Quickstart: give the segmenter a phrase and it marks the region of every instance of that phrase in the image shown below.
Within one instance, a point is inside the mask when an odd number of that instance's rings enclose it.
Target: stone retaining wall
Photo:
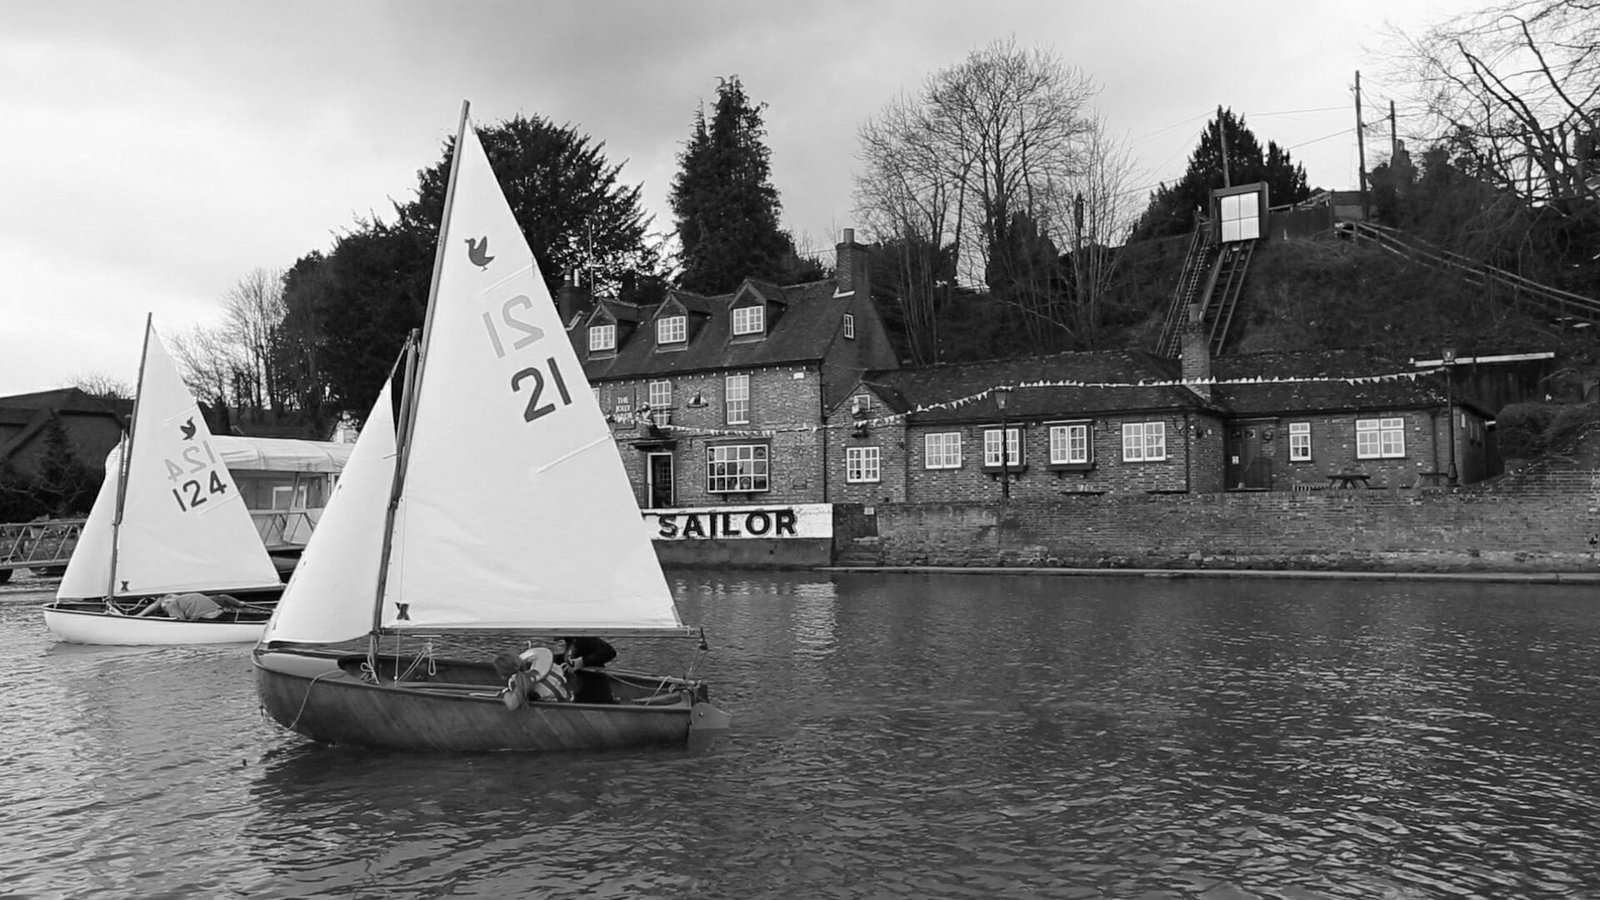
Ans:
[[[878,562],[884,565],[1315,569],[1370,571],[1600,571],[1600,470],[1585,467],[1526,473],[1475,489],[1450,492],[1383,490],[1068,497],[1051,502],[999,504],[893,504],[876,506]]]

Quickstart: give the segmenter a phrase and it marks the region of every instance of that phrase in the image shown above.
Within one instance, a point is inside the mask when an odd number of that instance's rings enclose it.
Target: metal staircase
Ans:
[[[1202,220],[1197,223],[1166,317],[1157,349],[1163,355],[1177,357],[1181,352],[1183,330],[1188,321],[1188,310],[1192,304],[1202,309],[1202,326],[1206,328],[1212,354],[1220,354],[1226,342],[1231,322],[1237,307],[1256,241],[1239,241],[1220,245],[1210,242],[1211,228],[1209,222]]]
[[[1199,220],[1192,233],[1183,268],[1174,290],[1157,348],[1159,354],[1174,357],[1180,356],[1182,331],[1188,320],[1188,308],[1201,300],[1207,276],[1216,256],[1217,246],[1210,241],[1210,227],[1207,221]]]
[[[1218,255],[1207,290],[1202,321],[1210,324],[1210,350],[1213,355],[1221,355],[1243,286],[1256,241],[1248,240],[1225,244]]]

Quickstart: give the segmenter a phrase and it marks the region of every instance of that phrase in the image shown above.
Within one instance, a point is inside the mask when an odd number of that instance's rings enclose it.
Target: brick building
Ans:
[[[0,464],[22,474],[36,475],[47,452],[48,431],[55,425],[59,425],[75,458],[93,473],[103,473],[105,457],[118,442],[132,410],[132,401],[104,399],[90,395],[77,387],[0,398]]]
[[[1443,380],[1361,350],[1248,354],[1210,360],[1202,340],[1186,344],[1183,362],[1138,351],[1091,352],[867,373],[829,412],[829,501],[843,503],[970,503],[1009,499],[1043,501],[1065,495],[1142,494],[1444,486],[1453,468],[1463,484],[1493,474],[1494,456],[1484,411],[1456,398],[1453,423]],[[1003,429],[1008,454],[1000,456]]]
[[[828,503],[825,414],[865,371],[892,369],[898,362],[870,297],[867,252],[847,229],[839,245],[836,278],[789,287],[748,279],[734,293],[710,297],[674,290],[659,306],[641,307],[605,300],[562,312],[569,334],[601,406],[606,411],[642,508]],[[569,292],[563,291],[563,305],[575,306]]]
[[[1050,500],[1065,495],[1172,494],[1444,485],[1453,467],[1461,483],[1480,480],[1497,470],[1485,413],[1455,397],[1453,422],[1441,377],[1360,350],[1251,354],[1212,358],[1197,327],[1183,335],[1181,360],[1142,351],[1104,351],[900,369],[869,293],[867,254],[848,230],[840,244],[836,279],[785,287],[750,279],[730,294],[710,298],[676,290],[657,306],[641,307],[605,300],[578,304],[571,290],[563,291],[563,318],[601,406],[607,413],[642,509],[826,504],[949,503]]]

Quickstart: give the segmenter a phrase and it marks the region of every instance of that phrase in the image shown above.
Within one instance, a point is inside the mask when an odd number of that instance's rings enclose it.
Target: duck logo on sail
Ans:
[[[468,238],[464,241],[468,244],[468,254],[470,262],[485,270],[495,257],[488,255],[488,241],[487,236],[476,238]]]
[[[192,416],[180,427],[184,442],[192,440],[196,433],[197,429]]]

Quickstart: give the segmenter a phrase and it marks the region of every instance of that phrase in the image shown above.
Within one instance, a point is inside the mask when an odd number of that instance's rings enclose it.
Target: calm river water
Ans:
[[[19,897],[1084,898],[1600,898],[1600,607],[1595,588],[1400,582],[682,572],[672,575],[686,620],[704,623],[716,648],[704,670],[735,729],[706,752],[648,751],[589,756],[428,756],[322,748],[283,731],[258,713],[247,648],[83,648],[54,643],[35,608],[54,586],[40,581],[1,587],[0,896]],[[656,652],[623,643],[621,665]]]

